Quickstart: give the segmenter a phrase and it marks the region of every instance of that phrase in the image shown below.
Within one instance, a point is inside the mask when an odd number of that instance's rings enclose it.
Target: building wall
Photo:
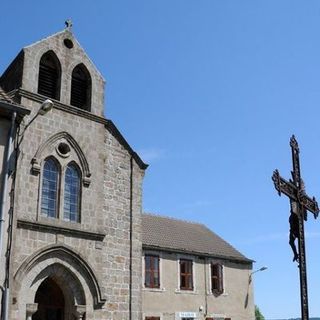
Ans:
[[[221,319],[230,318],[236,320],[254,320],[254,307],[252,286],[249,282],[249,277],[251,270],[251,264],[236,263],[232,261],[206,258],[195,256],[164,252],[144,251],[144,253],[154,253],[160,255],[160,289],[145,288],[143,280],[142,308],[144,317],[160,317],[161,320],[178,320],[184,317],[200,319],[208,318]],[[194,291],[179,290],[179,258],[193,259],[193,271]],[[224,292],[218,296],[211,293],[210,282],[210,262],[223,264]]]
[[[4,173],[4,163],[6,155],[6,147],[8,140],[8,136],[10,128],[10,121],[5,118],[0,118],[0,197],[2,196]],[[6,239],[8,224],[8,217],[7,202],[4,202],[5,207],[3,219],[3,225],[2,232],[3,230],[2,239],[2,245],[0,257],[0,283],[3,284],[5,272],[5,259],[4,261],[6,247],[7,243]],[[0,291],[0,299],[2,294],[2,291]],[[8,195],[7,193],[6,198],[7,200]]]
[[[8,140],[8,136],[10,128],[10,120],[9,120],[5,118],[0,118],[0,181],[2,182],[3,180],[3,167],[5,154],[6,146]],[[1,182],[0,185],[0,195],[2,192],[2,184]]]
[[[45,278],[51,277],[58,283],[65,295],[65,320],[72,319],[80,313],[86,312],[86,320],[95,319],[129,319],[130,304],[132,311],[132,319],[139,319],[141,307],[141,234],[140,225],[142,182],[144,170],[140,168],[118,136],[107,128],[107,121],[101,117],[103,110],[103,80],[74,38],[74,55],[67,53],[62,39],[73,36],[67,31],[25,48],[25,60],[22,85],[24,90],[31,90],[20,94],[21,104],[32,111],[25,123],[32,119],[40,107],[43,98],[36,93],[39,61],[42,53],[50,49],[55,51],[63,67],[62,79],[70,79],[69,71],[80,62],[85,63],[92,77],[92,113],[65,104],[68,100],[69,81],[63,82],[61,88],[61,103],[56,102],[54,109],[44,116],[39,116],[24,130],[19,154],[14,199],[14,227],[13,245],[11,253],[11,280],[10,319],[25,319],[26,315],[32,315],[36,307],[34,303],[37,290]],[[61,211],[58,218],[49,218],[42,216],[40,211],[41,197],[41,185],[44,161],[50,155],[55,157],[61,164],[61,173],[72,158],[79,166],[84,179],[81,185],[81,222],[64,221]],[[69,144],[71,150],[69,158],[61,157],[56,148],[62,142]],[[132,216],[132,280],[130,297],[130,222]],[[83,162],[87,162],[88,168],[84,167]],[[62,182],[60,191],[64,192]],[[91,172],[86,176],[86,170]]]

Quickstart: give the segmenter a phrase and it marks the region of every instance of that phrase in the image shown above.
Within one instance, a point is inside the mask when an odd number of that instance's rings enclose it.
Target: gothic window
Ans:
[[[220,264],[213,264],[212,262],[211,267],[211,289],[213,293],[219,294],[223,293],[223,266]]]
[[[160,282],[159,261],[159,256],[153,255],[145,255],[145,287],[152,288],[159,288],[160,286]]]
[[[75,164],[72,163],[67,166],[65,173],[64,194],[64,219],[70,221],[79,222],[80,218],[80,213],[79,215],[80,209],[80,174],[78,169]]]
[[[90,111],[91,101],[91,78],[89,73],[87,69],[83,64],[79,64],[79,65],[75,67],[72,73],[71,90],[71,100],[70,104],[74,106],[85,110]]]
[[[48,158],[44,163],[42,181],[42,185],[41,208],[41,214],[47,217],[53,218],[57,217],[58,205],[58,194],[59,174],[60,174],[58,165],[56,161],[52,158]]]
[[[193,262],[192,260],[184,259],[180,259],[180,289],[183,290],[193,290]]]
[[[49,51],[43,55],[40,61],[39,68],[38,89],[38,93],[53,99],[60,100],[60,86],[61,68],[60,63],[53,51]]]

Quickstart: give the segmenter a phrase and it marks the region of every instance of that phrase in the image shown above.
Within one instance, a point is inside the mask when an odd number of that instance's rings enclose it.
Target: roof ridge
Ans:
[[[177,218],[175,217],[167,216],[160,214],[156,213],[145,212],[141,213],[144,215],[156,217],[163,218],[170,220],[182,222],[206,227],[208,230],[212,232],[209,228],[208,229],[204,223],[202,223],[198,222],[184,219]]]

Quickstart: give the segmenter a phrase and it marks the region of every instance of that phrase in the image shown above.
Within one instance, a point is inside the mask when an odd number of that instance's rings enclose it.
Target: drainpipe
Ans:
[[[4,158],[3,174],[2,189],[1,199],[0,206],[0,257],[2,257],[3,248],[4,228],[4,221],[5,223],[4,217],[7,197],[7,193],[9,173],[9,164],[12,153],[13,147],[12,149],[13,138],[15,131],[16,112],[13,112],[11,120],[11,126],[6,148],[6,154]],[[1,310],[1,320],[8,320],[9,289],[8,282],[6,278],[4,285],[5,286],[1,286],[2,293]]]
[[[129,238],[130,236],[129,244],[130,248],[129,259],[129,320],[132,320],[132,266],[133,246],[133,196],[133,158],[131,155],[130,162],[130,223]]]
[[[204,276],[205,280],[204,283],[205,291],[204,289],[205,299],[205,306],[204,315],[204,319],[206,319],[208,314],[208,297],[207,290],[208,292],[207,283],[207,260],[208,259],[204,258]]]

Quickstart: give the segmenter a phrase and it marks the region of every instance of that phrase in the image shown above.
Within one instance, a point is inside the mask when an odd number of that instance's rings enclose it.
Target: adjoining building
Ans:
[[[226,319],[244,320],[253,319],[254,312],[253,293],[251,283],[252,260],[248,259],[221,238],[211,231],[204,225],[161,216],[142,214],[143,270],[142,309],[144,320],[157,320]]]
[[[23,48],[0,78],[0,155],[1,233],[0,260],[1,320],[72,320],[76,319],[95,320],[139,320],[143,318],[177,319],[253,319],[253,304],[251,284],[248,277],[253,263],[203,226],[171,219],[142,215],[142,181],[147,166],[130,146],[111,120],[104,118],[104,91],[105,81],[74,36],[69,24],[65,30]]]

